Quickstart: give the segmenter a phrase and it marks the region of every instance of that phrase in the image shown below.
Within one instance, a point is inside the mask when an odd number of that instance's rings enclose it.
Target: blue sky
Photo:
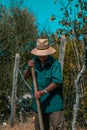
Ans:
[[[37,21],[38,26],[38,30],[41,31],[42,29],[46,29],[48,31],[55,32],[58,26],[58,21],[52,21],[54,22],[50,21],[50,18],[52,14],[58,15],[57,14],[59,11],[59,9],[57,5],[55,3],[54,5],[54,0],[24,0],[23,6],[24,8],[28,8],[29,10],[29,11],[33,12],[37,20],[36,23]],[[11,0],[0,0],[1,3],[7,7],[8,7]]]
[[[38,30],[40,30],[40,31],[44,29],[47,29],[45,30],[53,32],[55,33],[58,27],[59,28],[62,26],[58,24],[58,21],[60,21],[62,17],[62,11],[60,11],[61,5],[62,4],[55,4],[54,1],[56,0],[25,0],[24,6],[27,7],[29,7],[29,11],[30,10],[33,12],[37,19],[37,23],[39,24]],[[57,16],[56,19],[57,20],[51,21],[50,22],[50,17],[53,15]],[[69,0],[62,0],[62,1],[64,5],[67,5],[68,1]],[[75,2],[78,0],[73,0],[72,5],[71,5],[73,8],[74,9]],[[61,1],[61,0],[57,0],[60,1]]]
[[[45,29],[48,31],[55,32],[58,26],[58,21],[52,21],[54,22],[50,21],[50,18],[52,15],[53,14],[57,15],[59,11],[59,9],[57,5],[55,3],[54,5],[54,0],[25,0],[26,2],[25,1],[24,6],[27,7],[28,6],[30,11],[32,11],[36,17],[37,18],[37,22],[39,25],[38,30],[42,31],[40,30]]]
[[[28,8],[29,10],[29,11],[33,12],[35,17],[36,17],[37,21],[36,22],[38,25],[38,30],[41,31],[44,29],[47,31],[51,31],[51,32],[55,33],[57,29],[58,28],[60,27],[58,23],[58,22],[61,18],[62,16],[62,12],[60,12],[61,5],[60,4],[56,4],[55,5],[54,0],[24,0],[23,7],[24,8]],[[4,4],[4,5],[8,7],[9,6],[9,2],[12,1],[12,2],[17,1],[19,0],[12,0],[14,1],[10,0],[0,0],[0,2]],[[57,20],[51,21],[50,22],[50,18],[52,15],[56,15],[57,16]],[[67,2],[67,0],[62,1],[64,2],[65,5]]]

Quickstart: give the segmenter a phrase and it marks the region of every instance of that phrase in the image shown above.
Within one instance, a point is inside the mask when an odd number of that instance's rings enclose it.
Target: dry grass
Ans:
[[[15,124],[13,128],[10,128],[12,127],[8,124],[6,127],[0,126],[0,130],[35,130],[34,127],[34,122],[26,122],[28,123],[23,123]],[[83,129],[79,128],[79,129],[76,130],[85,130],[87,129]]]
[[[17,122],[15,123],[13,128],[12,128],[10,123],[8,121],[7,126],[1,126],[0,124],[0,130],[35,130],[34,125],[34,116],[30,117],[29,117],[27,122],[25,123],[19,122],[21,123]],[[85,130],[87,129],[78,128],[75,130]],[[65,130],[67,130],[66,128]],[[68,130],[70,130],[69,128]]]
[[[25,123],[21,123],[15,124],[13,128],[12,128],[10,124],[7,124],[7,126],[0,126],[0,130],[34,130],[34,122],[29,122]]]
[[[7,126],[2,126],[4,125],[0,126],[0,130],[35,130],[34,127],[34,116],[27,119],[29,120],[25,123],[19,122],[21,123],[17,122],[15,123],[13,128],[12,128],[10,123],[8,122],[7,121]]]
[[[5,126],[7,127],[0,126],[0,130],[34,130],[34,124],[26,123],[22,123],[14,125],[14,127],[12,129],[10,125]]]

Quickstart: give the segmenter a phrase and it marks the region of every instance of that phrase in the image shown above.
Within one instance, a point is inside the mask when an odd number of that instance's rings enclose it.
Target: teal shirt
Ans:
[[[34,70],[35,68],[36,79],[38,90],[41,90],[45,88],[51,83],[53,82],[54,83],[59,83],[60,85],[60,86],[51,92],[43,95],[43,96],[40,97],[40,99],[41,109],[42,113],[48,113],[58,111],[62,111],[64,107],[63,104],[62,87],[61,83],[62,85],[62,80],[61,67],[60,63],[51,56],[48,56],[48,58],[43,68],[41,68],[41,64],[39,59],[37,58],[39,57],[35,57],[33,60],[35,61],[35,65]],[[33,101],[32,107],[35,112],[37,112],[37,109],[35,99]],[[32,90],[34,96],[34,87],[32,84],[32,88],[33,88]]]

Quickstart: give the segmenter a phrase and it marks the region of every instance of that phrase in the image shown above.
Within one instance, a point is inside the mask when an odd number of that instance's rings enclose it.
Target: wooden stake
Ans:
[[[36,101],[36,102],[38,113],[39,120],[40,130],[44,130],[44,128],[42,116],[41,111],[40,102],[38,98]],[[35,93],[38,89],[37,88],[36,78],[34,68],[33,67],[31,68],[33,81]]]

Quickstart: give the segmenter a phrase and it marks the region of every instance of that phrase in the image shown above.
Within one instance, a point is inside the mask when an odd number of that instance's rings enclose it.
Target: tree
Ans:
[[[27,62],[30,57],[31,57],[30,52],[31,48],[36,45],[35,44],[35,43],[37,36],[37,28],[35,24],[35,18],[32,13],[28,12],[28,10],[27,9],[23,9],[16,7],[11,7],[7,10],[4,6],[0,5],[0,95],[11,95],[12,89],[13,72],[14,62],[14,58],[16,53],[19,53],[21,57],[20,68],[21,69],[23,70],[24,69],[23,67]]]
[[[73,0],[68,0],[67,3],[63,4],[65,3],[61,0],[55,0],[55,4],[58,4],[58,9],[60,6],[60,11],[62,12],[63,16],[61,19],[62,20],[57,22],[62,25],[63,28],[58,29],[57,32],[59,34],[60,34],[65,31],[67,36],[75,38],[73,37],[76,37],[78,39],[80,39],[80,37],[82,33],[82,31],[86,29],[85,27],[87,27],[87,8],[86,4],[87,6],[87,1],[85,0],[77,0],[77,2]],[[52,20],[57,20],[57,16],[58,17],[60,16],[53,14],[55,15],[52,15],[51,20],[54,21]]]
[[[59,20],[59,24],[63,25],[62,26],[59,30],[58,28],[56,32],[57,33],[57,37],[58,37],[63,33],[65,33],[68,40],[70,39],[70,41],[71,45],[70,50],[73,49],[73,54],[74,59],[72,58],[71,58],[72,50],[70,53],[70,58],[67,53],[65,57],[65,61],[64,63],[66,68],[64,68],[65,78],[68,80],[63,79],[66,84],[65,89],[64,87],[64,91],[68,92],[68,98],[70,99],[69,106],[69,110],[66,109],[65,113],[67,113],[66,116],[66,120],[70,117],[71,119],[71,112],[72,110],[70,108],[70,102],[74,102],[71,104],[73,105],[75,101],[74,100],[75,95],[74,91],[73,86],[75,86],[74,81],[75,79],[82,67],[83,61],[84,63],[83,53],[85,49],[84,43],[82,39],[83,39],[82,34],[85,31],[87,34],[87,1],[85,0],[79,0],[76,2],[73,0],[68,0],[68,2],[64,4],[64,1],[60,0],[55,0],[55,3],[58,4],[58,8],[60,7],[59,4],[61,5],[60,11],[63,13],[63,17],[62,18],[60,22]],[[85,86],[83,83],[85,83],[85,76],[82,76],[79,82],[79,86],[77,86],[79,91],[81,91],[81,88]],[[59,16],[54,14],[51,18],[51,21],[57,20],[57,16],[58,18]],[[85,111],[85,104],[84,105],[84,111],[82,107],[80,107],[79,113],[78,115],[82,114],[83,116],[82,112]],[[85,120],[87,117],[85,119],[81,117],[82,118],[80,122],[80,119],[78,119],[79,122],[78,122],[80,126],[81,121],[82,121],[83,124],[85,124]],[[65,101],[65,107],[67,104],[67,98],[66,94],[64,95]],[[71,78],[71,79],[67,79],[65,71],[67,72],[69,78]],[[69,97],[71,95],[70,92],[74,92],[72,94],[72,98],[70,98]],[[72,69],[70,71],[69,67],[70,65]],[[86,92],[87,94],[87,90],[85,87],[84,89]],[[80,102],[81,104],[83,102],[81,98]],[[79,44],[80,46],[80,54],[79,51]],[[83,93],[84,97],[86,96],[85,93]],[[68,90],[68,86],[70,90],[69,92]],[[85,102],[86,98],[85,97],[85,101],[83,98],[84,102]],[[68,63],[68,64],[66,67],[66,63]],[[68,66],[68,72],[67,70],[67,66]],[[73,78],[74,76],[73,80],[72,81],[72,76]],[[86,53],[86,57],[87,59],[87,55]],[[80,42],[81,40],[81,44]],[[67,55],[67,59],[66,57]],[[68,59],[69,57],[70,59]],[[77,94],[76,96],[78,96]]]

